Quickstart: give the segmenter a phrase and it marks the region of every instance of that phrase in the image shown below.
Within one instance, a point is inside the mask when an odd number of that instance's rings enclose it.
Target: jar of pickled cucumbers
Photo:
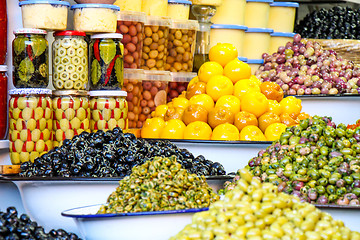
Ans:
[[[90,132],[90,114],[89,99],[88,92],[83,90],[59,90],[53,92],[53,109],[54,113],[53,118],[53,143],[54,147],[58,146],[62,144],[63,140],[70,139],[84,131]]]
[[[31,161],[53,148],[52,140],[53,118],[51,93],[53,92],[49,89],[29,88],[24,88],[20,89],[14,89],[9,91],[10,98],[9,105],[9,121],[10,157],[12,164],[17,165],[30,160]]]
[[[15,37],[12,44],[13,60],[13,85],[17,88],[46,88],[49,82],[48,75],[48,41],[45,39],[46,31],[37,29],[22,28],[14,31]]]
[[[60,90],[83,90],[87,89],[88,81],[88,45],[85,40],[86,32],[72,31],[60,31],[54,33],[55,40],[52,45],[52,61],[53,85],[55,89]]]
[[[90,53],[90,77],[90,90],[121,90],[123,83],[123,74],[124,66],[123,62],[124,52],[124,47],[121,41],[124,35],[117,33],[106,33],[102,34],[96,34],[91,36]]]
[[[97,130],[101,130],[105,131],[114,129],[115,127],[119,127],[122,129],[128,129],[128,122],[127,118],[128,110],[128,105],[126,99],[127,94],[126,91],[109,90],[107,91],[90,91],[90,108],[91,112],[90,125],[90,130],[95,133]]]

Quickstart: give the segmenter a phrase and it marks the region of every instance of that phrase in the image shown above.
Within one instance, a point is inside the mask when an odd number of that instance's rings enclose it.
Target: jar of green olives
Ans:
[[[127,118],[128,112],[128,105],[126,100],[127,92],[114,90],[102,91],[96,90],[98,91],[90,91],[90,108],[91,112],[90,125],[90,131],[95,132],[98,130],[104,130],[102,131],[112,130],[116,127],[119,127],[124,130],[128,128],[128,122]]]
[[[12,164],[17,165],[27,161],[34,161],[34,159],[45,153],[53,148],[52,140],[53,118],[51,93],[53,92],[49,89],[29,88],[24,88],[20,89],[14,89],[9,91],[10,98],[9,105],[9,121],[10,157]]]
[[[84,131],[90,132],[90,114],[89,99],[88,92],[83,90],[61,90],[53,92],[53,135],[53,143],[54,147],[60,146],[65,139],[70,139]]]
[[[14,30],[15,38],[13,41],[12,47],[13,57],[13,85],[17,88],[46,88],[49,82],[48,75],[48,41],[45,39],[46,31],[38,29],[33,29],[23,28],[23,29]]]
[[[54,33],[55,40],[52,45],[52,63],[53,85],[55,89],[60,90],[83,90],[87,89],[88,81],[88,45],[85,40],[86,32],[72,31],[60,31]]]
[[[106,33],[102,34],[96,34],[91,36],[90,50],[90,90],[121,90],[123,83],[123,76],[124,66],[123,62],[124,52],[124,47],[121,41],[124,35],[117,33]]]

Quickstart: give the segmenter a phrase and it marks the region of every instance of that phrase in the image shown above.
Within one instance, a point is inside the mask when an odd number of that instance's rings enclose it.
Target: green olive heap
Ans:
[[[345,227],[342,221],[335,220],[327,213],[321,211],[311,204],[300,202],[299,198],[278,191],[277,186],[270,183],[263,183],[257,178],[252,178],[250,172],[245,169],[240,170],[241,177],[234,189],[226,193],[223,200],[218,201],[211,205],[208,211],[196,213],[192,219],[192,223],[187,225],[183,230],[169,240],[224,239],[269,239],[273,240],[286,239],[299,239],[303,240],[308,239],[350,239],[355,240],[360,239],[360,234]]]
[[[117,213],[140,212],[151,211],[170,210],[191,209],[208,207],[213,202],[219,199],[219,198],[208,185],[204,177],[188,173],[177,161],[175,156],[168,157],[154,157],[153,161],[147,161],[141,165],[133,167],[131,175],[126,177],[119,182],[119,186],[108,198],[107,204],[102,206],[98,213],[102,214],[109,213]]]

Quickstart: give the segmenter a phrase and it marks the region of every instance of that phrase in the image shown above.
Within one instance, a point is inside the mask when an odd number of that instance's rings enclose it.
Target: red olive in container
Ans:
[[[144,23],[145,23],[146,17],[145,13],[139,12],[126,11],[122,11],[118,14],[117,21],[117,32],[122,34],[123,36],[122,42],[124,46],[124,68],[131,68],[136,69],[140,68],[143,45]]]
[[[174,98],[178,97],[184,90],[185,92],[189,83],[193,78],[197,76],[197,73],[192,72],[186,73],[188,72],[171,72],[171,81],[169,82],[168,89],[167,102],[169,102]]]

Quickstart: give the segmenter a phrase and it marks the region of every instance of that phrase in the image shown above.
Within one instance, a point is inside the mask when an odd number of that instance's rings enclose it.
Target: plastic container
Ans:
[[[142,85],[142,81],[144,77],[144,70],[140,69],[124,69],[124,85],[122,90],[127,92],[127,96],[126,99],[128,103],[128,127],[131,128],[140,128],[143,126],[138,122],[139,116],[141,112],[140,102],[142,99],[142,94],[143,90]]]
[[[120,7],[121,11],[128,11],[141,12],[142,0],[116,0],[114,4],[115,5]]]
[[[270,35],[273,31],[272,29],[264,28],[248,28],[245,34],[243,49],[243,56],[249,59],[261,59],[263,53],[267,53],[269,52],[270,44]]]
[[[4,0],[0,2],[0,65],[5,64],[6,55],[7,51],[7,15],[6,0],[5,2]]]
[[[191,73],[179,72],[172,72],[171,75],[171,81],[169,82],[168,89],[167,102],[171,102],[172,99],[178,97],[184,90],[185,92],[189,83],[193,78],[197,76],[197,73],[189,72]]]
[[[46,32],[45,30],[35,29],[19,29],[14,31],[15,37],[12,44],[13,60],[13,85],[17,88],[47,88],[49,80],[48,75],[48,43],[45,38]]]
[[[275,32],[274,32],[270,34],[271,38],[270,39],[270,43],[269,54],[271,54],[278,51],[278,47],[281,46],[285,46],[287,42],[292,42],[294,37],[295,33],[294,33]]]
[[[238,57],[239,60],[243,62],[247,62],[247,58],[245,57]]]
[[[264,62],[264,60],[262,59],[247,59],[246,63],[250,66],[251,70],[251,74],[255,75],[255,73],[258,69]]]
[[[190,11],[190,7],[192,3],[191,1],[183,0],[168,0],[167,16],[171,18],[171,19],[180,20],[188,20],[189,18]]]
[[[270,10],[268,23],[267,27],[273,29],[275,33],[276,32],[293,32],[294,28],[296,10],[299,6],[299,4],[294,2],[273,2],[275,3],[270,4]]]
[[[126,99],[127,93],[124,91],[111,90],[107,91],[90,91],[90,108],[91,112],[90,125],[90,129],[93,133],[99,130],[107,131],[108,130],[112,130],[116,127],[119,127],[124,130],[128,128],[127,119],[128,107]]]
[[[90,53],[90,90],[98,90],[102,89],[109,90],[120,90],[123,85],[123,73],[124,69],[123,62],[124,47],[121,42],[122,38],[122,34],[116,33],[107,33],[103,34],[96,34],[91,36]]]
[[[21,7],[23,28],[36,28],[54,30],[66,30],[67,26],[68,9],[70,5],[67,1],[44,0],[28,0],[19,2],[19,6]]]
[[[45,153],[53,148],[52,138],[53,114],[52,110],[51,89],[39,89],[33,88],[31,89],[14,89],[9,91],[10,98],[9,105],[9,137],[10,143],[9,147],[10,151],[10,157],[12,164],[19,165],[27,161],[34,161],[34,159]]]
[[[144,43],[142,56],[141,63],[141,68],[147,70],[164,70],[167,56],[168,39],[169,33],[169,29],[171,25],[171,20],[167,17],[147,17],[147,20],[145,24],[144,33]]]
[[[150,117],[151,112],[154,111],[157,106],[167,103],[168,84],[171,80],[170,72],[166,71],[144,71],[145,74],[142,83],[143,88],[142,95],[142,99],[140,104],[141,108],[141,112],[138,120],[142,125],[146,119]]]
[[[169,32],[168,45],[168,55],[166,61],[165,70],[168,70],[172,72],[192,72],[194,60],[194,56],[196,40],[196,33],[199,29],[198,21],[194,20],[173,20],[172,25]]]
[[[7,88],[8,84],[7,83],[8,79],[7,75],[8,67],[5,65],[0,65],[0,139],[2,139],[6,138],[7,128],[8,126],[7,122],[7,117],[8,113],[7,112]]]
[[[270,8],[270,4],[273,3],[273,0],[247,0],[245,8],[245,16],[244,23],[247,27],[252,28],[266,28],[268,27],[268,23]]]
[[[223,0],[223,1],[222,5],[218,7],[214,16],[211,20],[214,24],[227,24],[244,25],[245,11],[246,0]]]
[[[230,25],[214,24],[211,26],[210,37],[210,48],[218,43],[229,43],[233,44],[236,48],[238,52],[238,56],[244,56],[243,53],[243,43],[245,35],[245,31],[247,30],[247,26],[237,25]]]
[[[88,92],[81,90],[80,91],[74,90],[63,90],[61,91],[54,91],[53,94],[53,146],[55,147],[60,146],[65,139],[70,139],[84,131],[90,132],[90,112]]]
[[[74,30],[78,31],[91,32],[106,32],[110,33],[112,32],[116,32],[117,18],[117,14],[120,9],[118,6],[107,4],[77,4],[70,7],[74,12]]]
[[[87,89],[88,85],[88,45],[85,40],[86,34],[85,32],[73,31],[63,31],[54,33],[55,40],[52,45],[52,74],[53,78],[52,82],[55,89],[58,90],[83,90]]]
[[[140,67],[143,43],[144,24],[146,19],[146,15],[144,13],[138,12],[121,11],[118,15],[117,22],[117,31],[123,35],[122,43],[124,44],[124,68],[132,68],[136,69]]]
[[[145,12],[147,16],[151,16],[166,17],[167,15],[168,0],[142,0],[141,11],[141,12]]]

